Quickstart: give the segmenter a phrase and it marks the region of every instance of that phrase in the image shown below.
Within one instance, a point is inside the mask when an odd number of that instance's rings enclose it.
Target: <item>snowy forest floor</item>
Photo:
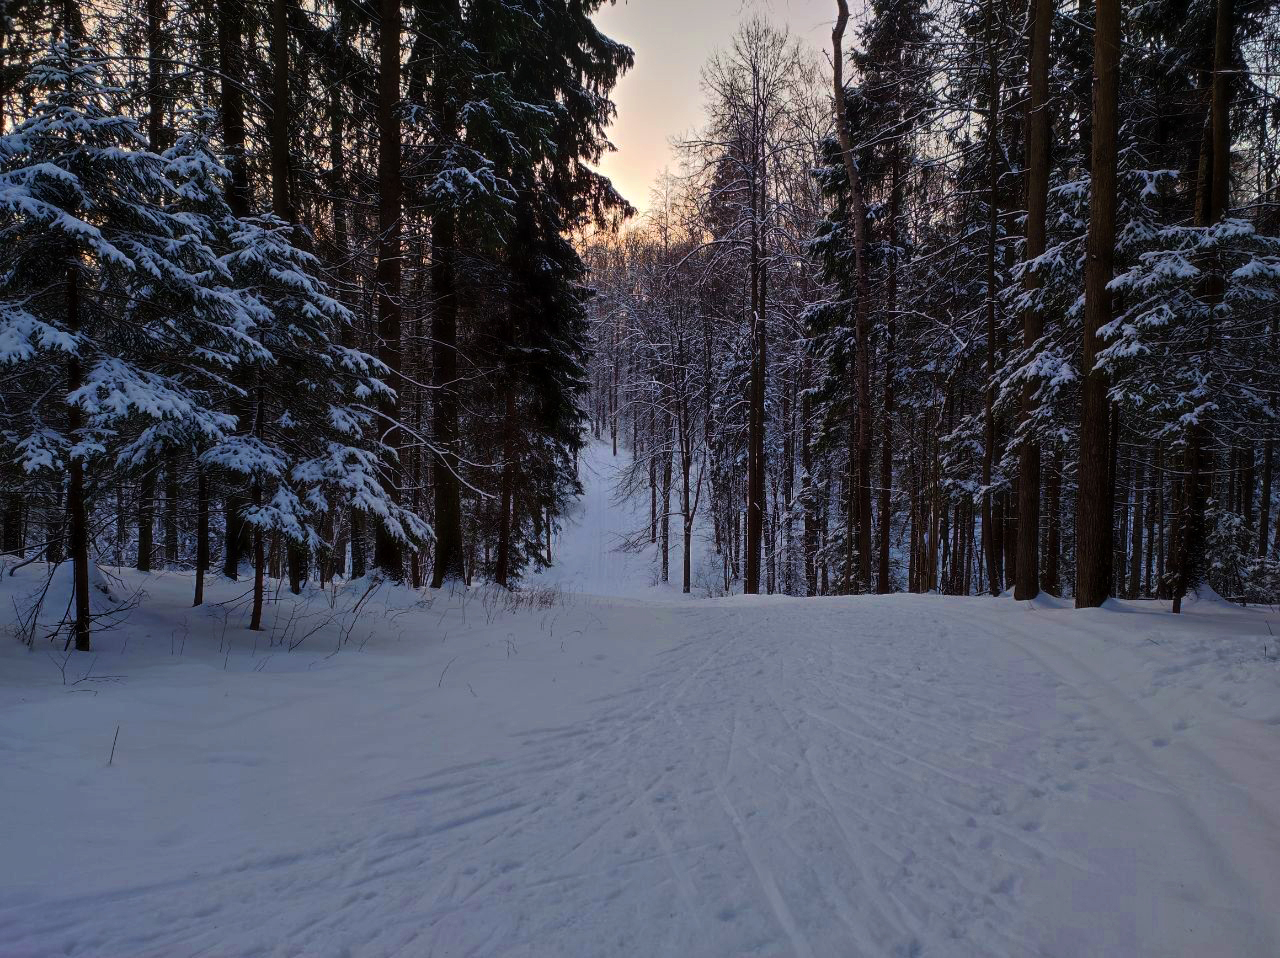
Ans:
[[[609,528],[631,518],[608,494],[609,456],[593,448],[583,514],[559,545],[560,567],[539,577],[521,602],[490,590],[434,596],[382,588],[364,597],[365,585],[272,602],[268,633],[244,630],[243,585],[217,583],[210,606],[192,611],[188,576],[121,574],[115,592],[146,591],[141,605],[85,655],[0,642],[0,956],[514,956],[1177,955],[1280,955],[1280,694],[1279,613],[1196,601],[1181,618],[1148,601],[1077,613],[1060,603],[927,596],[691,599],[649,585],[648,558],[614,553]],[[43,577],[34,565],[4,579],[0,607],[11,610]]]

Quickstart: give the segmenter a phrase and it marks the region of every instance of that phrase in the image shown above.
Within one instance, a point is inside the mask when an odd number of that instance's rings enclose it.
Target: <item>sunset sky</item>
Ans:
[[[601,168],[638,209],[646,209],[654,181],[667,168],[677,168],[669,140],[692,131],[703,122],[700,70],[713,51],[723,48],[741,20],[757,12],[825,51],[829,47],[836,0],[619,0],[615,5],[602,7],[596,21],[607,35],[634,48],[637,62],[614,92],[619,114],[609,134],[619,151],[605,158]]]

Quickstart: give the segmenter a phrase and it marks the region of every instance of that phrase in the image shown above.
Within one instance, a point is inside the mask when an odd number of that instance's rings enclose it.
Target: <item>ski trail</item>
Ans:
[[[812,957],[814,953],[807,940],[802,934],[783,897],[780,893],[772,872],[764,862],[747,832],[746,827],[740,815],[725,793],[723,784],[717,781],[715,785],[717,797],[733,825],[742,848],[746,854],[757,879],[766,896],[770,908],[791,941],[795,955]]]
[[[0,860],[27,862],[0,886],[0,953],[17,957],[186,958],[208,954],[350,958],[438,954],[532,958],[924,956],[1018,958],[1028,955],[1257,956],[1280,954],[1280,872],[1279,683],[1242,637],[1262,621],[1227,608],[1171,621],[1136,606],[1083,615],[992,600],[899,595],[801,600],[761,596],[692,601],[646,584],[651,556],[617,556],[611,545],[636,517],[602,485],[613,458],[597,446],[584,464],[589,488],[580,524],[567,526],[556,545],[562,563],[539,580],[565,592],[553,610],[467,617],[465,608],[404,613],[386,647],[287,675],[236,674],[169,661],[167,630],[161,659],[93,697],[20,692],[0,701],[0,746],[23,772],[5,794],[21,827],[0,832]],[[117,722],[136,698],[116,766],[103,770],[100,730]],[[60,795],[89,800],[95,816],[66,814]]]

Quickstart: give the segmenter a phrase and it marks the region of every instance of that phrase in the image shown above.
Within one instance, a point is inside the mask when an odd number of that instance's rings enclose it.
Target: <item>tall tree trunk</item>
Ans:
[[[272,189],[272,208],[275,215],[291,223],[296,219],[292,205],[290,175],[290,144],[289,140],[290,78],[288,14],[288,0],[271,0],[272,24],[270,47],[272,84],[270,134],[270,170]]]
[[[988,131],[988,222],[986,254],[986,387],[984,391],[984,438],[981,474],[983,489],[983,531],[987,549],[989,591],[994,596],[1000,593],[1004,578],[1000,567],[1003,529],[995,514],[991,489],[995,456],[996,432],[994,416],[997,320],[997,246],[999,219],[999,165],[1001,157],[999,139],[999,117],[1001,90],[995,29],[995,0],[986,0],[986,42],[988,58]]]
[[[147,0],[147,25],[146,29],[148,62],[148,118],[147,125],[149,144],[153,152],[160,153],[168,146],[164,122],[163,31],[163,13],[162,0]],[[154,523],[154,505],[156,481],[154,470],[145,463],[140,481],[137,517],[137,570],[144,572],[151,572]]]
[[[346,136],[341,93],[347,77],[336,71],[330,80],[331,87],[328,107],[330,126],[329,139],[331,174],[330,191],[338,297],[349,305],[353,276],[349,238],[348,213],[344,200],[347,189],[346,164]],[[365,513],[352,507],[349,513],[349,541],[351,552],[350,575],[354,578],[363,577],[367,571],[365,553]],[[335,547],[334,572],[347,573],[345,547]],[[351,324],[343,324],[340,341],[347,347],[355,346],[355,332]],[[340,16],[336,26],[339,45],[346,39],[345,23]]]
[[[883,382],[882,437],[879,498],[879,548],[876,592],[886,594],[892,591],[890,571],[890,548],[892,532],[893,439],[895,387],[894,353],[896,333],[896,314],[898,303],[898,268],[899,220],[901,201],[901,146],[895,143],[892,156],[889,213],[889,231],[891,250],[888,269],[887,304],[888,321],[886,331]]]
[[[166,470],[165,511],[163,519],[165,559],[166,567],[175,568],[179,560],[179,514],[180,494],[179,461],[177,453],[171,451],[166,462]]]
[[[1241,505],[1240,512],[1243,518],[1245,529],[1251,534],[1255,531],[1253,510],[1255,501],[1257,481],[1255,452],[1252,446],[1246,446],[1240,450],[1243,461],[1240,495]]]
[[[4,469],[5,477],[10,488],[4,495],[3,534],[3,553],[21,557],[24,551],[23,533],[24,511],[24,497],[16,487],[20,481],[15,467],[9,466]]]
[[[765,198],[764,150],[758,77],[753,76],[752,124],[752,176],[751,303],[751,320],[752,360],[749,405],[748,452],[745,594],[759,594],[765,513],[765,383],[768,367],[765,311],[767,297],[765,265],[763,261],[763,245]]]
[[[262,631],[265,591],[266,556],[264,550],[264,533],[260,527],[255,527],[253,531],[253,551],[254,581],[251,620],[248,628],[252,631]]]
[[[86,37],[86,30],[81,11],[79,0],[63,0],[60,20],[67,37],[73,40],[82,42]]]
[[[1027,194],[1026,259],[1030,262],[1045,253],[1051,140],[1051,114],[1049,108],[1049,69],[1053,0],[1034,0],[1029,61],[1029,96],[1026,115]],[[1029,435],[1024,437],[1020,450],[1019,481],[1017,568],[1014,599],[1025,600],[1036,598],[1040,590],[1039,553],[1041,473],[1041,449],[1039,440]],[[1043,315],[1033,304],[1023,312],[1024,349],[1031,350],[1043,335]],[[1022,390],[1022,417],[1024,430],[1028,427],[1035,412],[1037,382],[1027,381]],[[1027,271],[1024,281],[1028,295],[1035,296],[1043,283],[1039,271]]]
[[[137,546],[136,567],[139,572],[152,572],[152,556],[154,549],[154,507],[156,487],[156,478],[154,469],[146,468],[139,480],[137,506]]]
[[[690,456],[685,454],[682,458],[682,509],[683,531],[682,566],[682,592],[688,595],[691,591],[691,551],[694,515],[694,494],[690,486],[691,478],[690,474],[691,468]]]
[[[205,576],[210,564],[209,538],[210,510],[210,482],[205,470],[197,466],[197,527],[195,592],[192,606],[201,606],[204,601]]]
[[[1109,467],[1108,494],[1110,502],[1109,511],[1113,517],[1117,516],[1116,502],[1118,489],[1124,488],[1127,496],[1127,468],[1125,476],[1121,475],[1119,463],[1120,427],[1120,411],[1118,403],[1110,403],[1110,430],[1108,452]],[[1124,590],[1125,556],[1125,538],[1128,532],[1127,522],[1127,508],[1122,508],[1118,511],[1121,524],[1120,534],[1118,538],[1113,534],[1113,546],[1111,595],[1122,595]]]
[[[813,474],[814,467],[812,444],[812,402],[808,391],[810,379],[809,361],[806,357],[802,370],[804,391],[802,401],[801,455],[804,473],[802,488],[803,506],[804,565],[806,582],[806,594],[811,597],[818,593],[818,558],[819,516],[815,499],[818,494]]]
[[[70,555],[73,563],[74,614],[73,629],[75,648],[79,651],[91,651],[91,621],[89,589],[89,546],[88,513],[85,497],[85,464],[82,456],[73,454],[68,459],[67,511]],[[80,328],[78,265],[74,261],[68,265],[66,284],[67,329],[74,335]],[[83,372],[78,354],[70,354],[67,363],[67,393],[73,393],[83,385]],[[79,432],[83,426],[83,413],[77,404],[69,404],[67,416],[67,434],[72,444],[80,442]]]
[[[667,435],[663,453],[661,484],[660,540],[659,544],[661,581],[666,584],[669,580],[669,568],[671,497],[673,457],[670,423],[668,418]]]
[[[1162,555],[1159,598],[1173,598],[1178,584],[1178,567],[1180,552],[1180,537],[1183,523],[1182,518],[1182,499],[1185,483],[1183,477],[1179,476],[1170,481],[1169,507],[1164,524],[1165,529]]]
[[[1050,466],[1050,472],[1045,484],[1047,517],[1044,569],[1042,588],[1052,594],[1060,595],[1059,569],[1061,514],[1061,472],[1060,457],[1055,451]]]
[[[657,459],[652,445],[648,452],[648,477],[650,496],[650,544],[657,544],[657,523],[658,519],[657,502],[657,491],[658,487],[657,476]],[[651,411],[651,429],[655,428],[652,423],[653,414]]]
[[[243,0],[221,0],[218,4],[218,39],[222,133],[226,164],[231,176],[227,200],[232,214],[238,218],[248,217],[251,205],[251,194],[248,176],[244,106],[245,73],[243,43]],[[238,578],[241,556],[248,547],[248,525],[244,521],[245,498],[242,491],[233,487],[228,490],[225,498],[226,514],[223,565],[223,575],[233,580]],[[231,400],[232,411],[238,418],[240,431],[252,417],[251,402],[247,397],[249,384],[248,376],[241,372],[236,374],[237,384],[246,394]]]
[[[437,448],[431,464],[435,504],[435,555],[431,586],[438,589],[448,580],[462,581],[465,576],[458,446],[459,440],[457,379],[457,302],[455,268],[456,223],[454,210],[446,205],[432,216],[431,249],[431,278],[433,290],[432,332],[433,438]],[[436,70],[432,86],[432,106],[438,135],[446,145],[457,136],[458,119],[454,99],[454,76],[445,66]],[[450,17],[461,17],[455,0],[448,3]]]
[[[1111,283],[1115,240],[1119,65],[1122,39],[1120,0],[1097,0],[1095,22],[1090,214],[1085,263],[1085,306],[1082,368],[1084,372],[1078,471],[1076,608],[1100,606],[1110,593],[1112,546],[1112,501],[1109,491],[1109,376],[1094,365],[1101,345],[1099,330],[1112,320]]]
[[[378,230],[376,275],[379,358],[388,367],[393,387],[398,391],[402,388],[401,374],[401,260],[402,252],[401,191],[401,126],[400,122],[401,20],[400,0],[380,0],[379,65],[377,112],[378,142]],[[402,544],[385,522],[377,522],[374,563],[381,574],[398,583],[404,579]],[[398,455],[389,450],[383,457],[382,468],[384,488],[390,500],[399,503],[401,467]],[[381,404],[386,419],[384,441],[392,448],[400,442],[400,430],[393,425],[399,417],[399,401],[384,399]]]
[[[682,369],[679,389],[681,397],[677,422],[681,461],[681,510],[683,539],[682,550],[682,592],[688,595],[691,591],[691,551],[693,524],[698,495],[691,486],[693,450],[695,441],[691,431],[690,415],[687,397],[688,383],[683,374],[683,340],[678,356]]]
[[[165,92],[166,80],[164,41],[164,0],[146,0],[148,71],[148,120],[147,124],[149,144],[153,152],[160,153],[167,149],[168,143],[164,121]]]
[[[781,481],[781,519],[782,529],[781,582],[779,591],[788,594],[794,594],[793,570],[794,566],[793,527],[793,508],[795,465],[794,446],[795,442],[794,417],[794,385],[789,376],[784,376],[781,392],[782,399],[781,424],[783,435]]]
[[[498,538],[495,562],[495,582],[505,588],[510,587],[512,526],[513,521],[514,476],[516,467],[515,432],[517,427],[514,389],[508,384],[505,390],[504,442],[504,460],[500,483]]]
[[[857,462],[856,491],[857,499],[858,587],[860,591],[869,591],[871,586],[872,541],[872,417],[870,363],[871,341],[870,318],[870,302],[865,259],[858,280],[860,291],[857,297],[856,328],[857,354],[855,364],[857,403]]]
[[[1230,180],[1230,75],[1234,71],[1231,57],[1233,22],[1233,0],[1216,0],[1213,71],[1209,122],[1210,134],[1203,148],[1196,223],[1207,228],[1218,222],[1226,212]],[[1173,611],[1177,613],[1188,589],[1196,587],[1203,577],[1207,498],[1205,488],[1207,475],[1205,447],[1208,436],[1208,425],[1199,418],[1188,428],[1184,453],[1184,484],[1178,577],[1173,599]],[[1223,297],[1224,281],[1221,262],[1214,261],[1207,271],[1204,293],[1211,316]],[[1211,318],[1204,347],[1211,352],[1215,336]]]
[[[1273,464],[1274,458],[1273,439],[1269,437],[1264,443],[1262,469],[1262,483],[1258,526],[1257,549],[1257,556],[1264,558],[1268,556],[1268,547],[1273,477]]]
[[[288,0],[272,0],[272,30],[270,47],[272,66],[272,106],[270,128],[270,164],[273,212],[280,219],[291,224],[296,223],[297,217],[292,198],[290,152],[290,86],[291,70],[289,52]],[[310,563],[309,550],[301,541],[290,538],[286,544],[290,591],[299,595]],[[261,607],[262,599],[256,592],[264,587],[263,576],[255,573],[255,607]],[[260,555],[255,545],[255,561]]]
[[[46,540],[45,553],[45,561],[52,565],[64,561],[65,556],[67,525],[67,515],[65,507],[65,483],[58,481],[50,483],[44,515]]]
[[[847,116],[843,75],[843,40],[849,17],[848,0],[837,0],[838,15],[833,32],[834,109],[835,123],[842,160],[849,185],[854,243],[855,277],[855,338],[857,351],[854,374],[857,411],[856,470],[850,479],[855,485],[852,511],[857,517],[858,576],[863,590],[870,587],[871,537],[871,451],[872,445],[870,387],[870,304],[866,247],[866,203]]]
[[[1147,471],[1147,556],[1143,571],[1142,596],[1153,596],[1152,572],[1156,561],[1157,536],[1160,532],[1162,521],[1161,513],[1165,507],[1165,477],[1162,473],[1160,451],[1157,450],[1156,455]]]
[[[464,576],[464,557],[458,447],[459,441],[457,379],[457,306],[454,267],[455,225],[452,211],[441,211],[432,220],[432,276],[434,299],[432,326],[433,436],[438,449],[433,459],[432,475],[435,494],[435,521],[436,547],[431,586],[438,589],[447,580],[462,580]]]
[[[1143,527],[1144,523],[1144,464],[1141,453],[1137,453],[1133,470],[1133,501],[1130,532],[1129,580],[1128,591],[1130,598],[1139,598],[1142,588]]]

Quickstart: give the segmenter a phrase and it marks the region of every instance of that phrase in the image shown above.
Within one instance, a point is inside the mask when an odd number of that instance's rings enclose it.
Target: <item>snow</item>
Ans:
[[[490,589],[433,596],[355,582],[334,593],[272,596],[266,634],[246,631],[245,583],[210,581],[211,605],[191,610],[188,575],[104,572],[115,602],[143,588],[141,605],[60,671],[61,649],[0,642],[0,863],[0,954],[96,956],[669,955],[1263,955],[1280,954],[1280,653],[1280,612],[1234,607],[1207,595],[1174,618],[1162,602],[1121,602],[1079,613],[1063,601],[906,596],[806,599],[775,597],[688,598],[651,585],[650,556],[613,554],[611,531],[629,530],[640,513],[613,501],[608,485],[612,457],[599,445],[589,454],[583,515],[556,543],[559,561],[518,599]],[[3,578],[2,609],[43,582],[35,564]],[[50,607],[66,602],[67,576],[52,584]]]
[[[617,491],[626,465],[625,452],[613,458],[608,443],[598,442],[586,448],[578,466],[585,494],[571,507],[569,528],[553,541],[554,564],[530,578],[534,588],[554,588],[570,594],[619,597],[678,598],[680,594],[683,533],[683,521],[679,513],[679,485],[678,464],[672,481],[668,584],[659,583],[658,547],[649,543],[649,500],[640,503],[621,497]],[[691,595],[707,595],[707,586],[721,578],[720,560],[711,554],[711,537],[705,495],[695,522],[691,559]],[[640,538],[639,549],[627,545]]]

